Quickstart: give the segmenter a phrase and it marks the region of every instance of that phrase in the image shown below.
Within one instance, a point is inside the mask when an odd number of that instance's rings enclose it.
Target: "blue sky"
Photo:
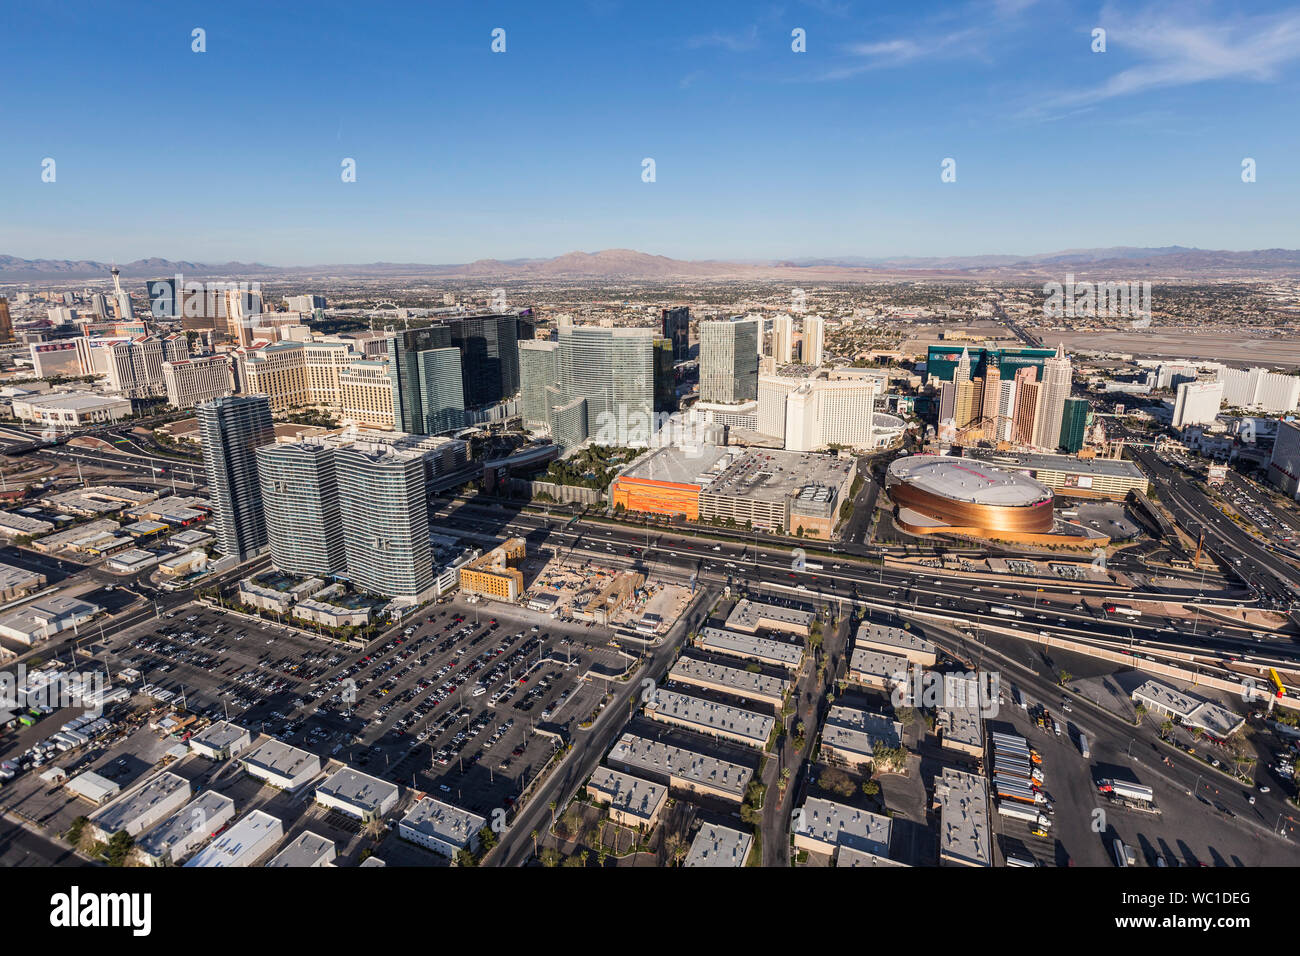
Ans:
[[[7,47],[0,61],[0,253],[45,258],[244,260],[284,265],[373,261],[456,262],[625,247],[684,259],[1026,253],[1109,245],[1181,245],[1233,249],[1300,246],[1300,9],[1293,4],[1196,2],[1105,4],[1036,0],[888,5],[850,0],[786,0],[780,3],[621,2],[549,3],[244,2],[94,3],[63,0],[8,5]],[[357,182],[340,182],[343,158],[356,159]],[[1245,157],[1257,161],[1257,182],[1240,181]],[[205,29],[207,52],[191,52],[193,28]],[[941,183],[940,163],[956,160],[956,182]],[[491,32],[506,30],[506,53],[491,52]],[[40,182],[45,157],[56,160],[56,182]],[[807,53],[790,49],[795,28],[806,30]],[[1105,53],[1091,51],[1096,26],[1107,30]],[[642,182],[642,159],[655,159],[656,182]]]

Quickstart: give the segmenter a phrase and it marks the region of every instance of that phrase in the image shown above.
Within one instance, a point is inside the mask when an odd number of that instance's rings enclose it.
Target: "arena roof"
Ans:
[[[947,499],[988,506],[1024,507],[1052,499],[1053,492],[1040,482],[1021,473],[1002,469],[977,460],[934,455],[916,455],[895,460],[888,469],[890,479],[908,484],[922,491]]]

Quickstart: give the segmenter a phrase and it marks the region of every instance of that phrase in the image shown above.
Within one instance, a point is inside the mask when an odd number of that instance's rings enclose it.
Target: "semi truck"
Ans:
[[[1143,785],[1106,778],[1098,781],[1098,792],[1105,793],[1121,798],[1147,803],[1154,802],[1154,794],[1152,788]]]
[[[1004,817],[1016,819],[1045,829],[1051,827],[1051,822],[1047,815],[1029,807],[1003,801],[999,801],[997,805],[997,812]]]
[[[1090,752],[1088,739],[1086,734],[1080,731],[1079,736],[1079,746],[1082,757],[1086,759],[1090,757]]]
[[[1027,804],[1034,805],[1046,804],[1046,797],[1040,792],[1020,784],[997,777],[994,782],[995,790],[999,797],[1016,801]]]
[[[1023,618],[1023,612],[1015,609],[996,605],[990,604],[989,609],[991,613],[1004,617]]]
[[[991,735],[995,752],[1000,751],[1025,756],[1032,762],[1036,764],[1041,763],[1041,759],[1035,750],[1029,746],[1025,738],[993,731]]]
[[[997,760],[994,764],[994,771],[995,775],[1007,777],[1014,779],[1022,779],[1027,782],[1031,780],[1036,784],[1042,784],[1044,777],[1043,772],[1037,767],[1031,768],[1027,761],[1022,763]]]

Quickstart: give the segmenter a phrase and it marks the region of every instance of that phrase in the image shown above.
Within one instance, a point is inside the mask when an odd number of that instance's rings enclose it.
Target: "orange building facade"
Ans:
[[[699,517],[699,503],[700,485],[668,482],[645,479],[619,477],[612,483],[613,507],[621,506],[627,511],[671,516],[682,515],[689,521],[697,521]]]

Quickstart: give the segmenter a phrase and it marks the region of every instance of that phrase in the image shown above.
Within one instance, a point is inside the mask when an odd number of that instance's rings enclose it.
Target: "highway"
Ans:
[[[1223,514],[1215,504],[1178,468],[1164,461],[1150,449],[1131,448],[1134,458],[1150,476],[1159,493],[1160,503],[1168,508],[1182,529],[1194,536],[1204,532],[1207,550],[1224,565],[1233,569],[1265,605],[1288,610],[1300,599],[1300,571],[1272,554],[1265,544]]]
[[[1012,703],[1012,686],[1063,717],[1056,705],[1063,695],[1072,699],[1074,712],[1065,717],[1075,739],[1081,730],[1089,735],[1095,749],[1099,740],[1107,739],[1112,750],[1124,753],[1137,779],[1150,781],[1154,776],[1192,795],[1222,818],[1258,833],[1277,833],[1280,824],[1293,822],[1294,812],[1282,788],[1275,784],[1269,794],[1259,793],[1223,772],[1210,768],[1199,758],[1158,742],[1149,722],[1137,728],[1108,709],[1095,705],[1076,694],[1064,694],[1059,686],[991,647],[984,646],[982,653],[995,660],[1008,706]],[[971,650],[963,635],[949,627],[924,622],[919,625],[927,638],[957,659],[970,659]],[[1260,782],[1273,782],[1262,765],[1256,770]],[[986,658],[984,667],[994,663]],[[1257,803],[1248,802],[1253,794]]]
[[[492,503],[458,503],[435,510],[434,528],[450,520],[460,529],[490,536],[517,535],[528,539],[530,549],[544,547],[568,554],[580,554],[604,563],[648,566],[650,570],[713,585],[734,584],[810,601],[841,601],[889,613],[916,610],[940,615],[969,628],[1008,626],[1156,659],[1193,653],[1204,658],[1197,671],[1237,681],[1241,675],[1220,666],[1236,659],[1260,667],[1300,667],[1300,650],[1290,635],[1265,632],[1213,615],[1214,608],[1235,609],[1255,603],[1242,587],[1206,587],[1197,600],[1201,574],[1184,577],[1186,587],[1173,594],[1150,587],[1138,590],[1113,585],[1095,586],[1068,579],[1045,579],[1029,583],[1007,582],[1006,576],[989,572],[961,574],[922,567],[883,567],[879,558],[864,562],[846,556],[806,558],[801,568],[792,554],[759,538],[758,543],[736,543],[686,535],[675,529],[645,529],[586,519],[566,528],[567,519],[517,512]],[[1121,609],[1142,600],[1193,603],[1202,608],[1191,620],[1143,614],[1134,617],[1104,611],[1101,604],[1113,602]]]

